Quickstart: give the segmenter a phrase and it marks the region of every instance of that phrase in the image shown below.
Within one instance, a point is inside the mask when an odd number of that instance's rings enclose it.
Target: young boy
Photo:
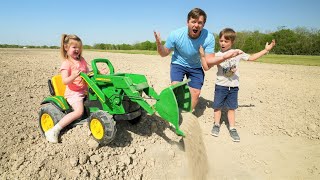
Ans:
[[[266,43],[265,48],[261,51],[257,53],[251,55],[244,53],[232,58],[226,60],[217,65],[218,69],[217,74],[217,79],[215,85],[215,90],[213,107],[214,111],[214,124],[211,133],[213,136],[218,137],[220,127],[221,109],[225,106],[228,110],[229,132],[231,137],[234,142],[239,142],[240,138],[235,127],[235,110],[238,106],[239,74],[239,64],[240,60],[254,61],[266,54],[275,46],[275,39],[270,44]],[[236,35],[235,31],[230,28],[226,28],[221,31],[219,35],[219,39],[220,51],[215,56],[222,56],[230,50],[235,41]],[[203,69],[206,71],[212,67],[217,64],[210,59],[206,59],[204,51],[201,46],[199,50]]]

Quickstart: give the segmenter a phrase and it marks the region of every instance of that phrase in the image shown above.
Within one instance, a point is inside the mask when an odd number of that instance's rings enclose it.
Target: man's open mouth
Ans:
[[[195,29],[191,30],[194,32],[192,33],[196,33],[195,34],[199,31]]]

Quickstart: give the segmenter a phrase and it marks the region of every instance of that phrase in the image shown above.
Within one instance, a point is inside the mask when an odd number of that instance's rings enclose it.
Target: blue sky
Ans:
[[[222,29],[226,27],[230,27],[238,31],[248,30],[249,31],[259,30],[261,32],[270,32],[278,30],[279,27],[284,26],[291,29],[298,27],[302,27],[320,29],[320,0],[273,0],[266,1],[254,0],[230,0],[226,1],[206,0],[162,0],[158,1],[146,0],[114,0],[110,1],[96,0],[28,0],[24,1],[18,0],[0,0],[0,20],[1,24],[0,33],[0,44],[39,45],[59,45],[60,39],[62,33],[75,34],[81,38],[84,44],[92,45],[96,43],[103,43],[120,44],[124,43],[131,44],[148,40],[154,42],[153,30],[160,32],[162,39],[166,40],[170,32],[175,29],[186,25],[188,12],[194,7],[198,7],[204,10],[207,14],[207,21],[205,26],[210,32],[217,33]]]

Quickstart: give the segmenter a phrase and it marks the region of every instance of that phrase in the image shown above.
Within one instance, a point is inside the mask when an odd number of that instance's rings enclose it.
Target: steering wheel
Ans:
[[[106,59],[98,58],[100,59],[95,59],[91,61],[92,67],[93,76],[95,76],[103,74],[107,75],[110,74],[114,74],[114,68],[111,62],[107,59]],[[108,69],[108,73],[104,73],[100,72],[97,65],[98,63],[105,64],[107,65]],[[103,68],[102,70],[104,70]]]

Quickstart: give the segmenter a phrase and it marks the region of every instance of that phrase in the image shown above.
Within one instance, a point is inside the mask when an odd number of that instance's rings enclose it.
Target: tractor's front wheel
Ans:
[[[39,114],[39,123],[40,129],[42,133],[43,134],[50,129],[62,119],[65,115],[65,114],[52,104],[48,103],[49,104],[44,104],[41,108]]]
[[[100,144],[107,144],[111,142],[115,137],[116,132],[117,130],[115,124],[116,126],[116,123],[113,118],[114,117],[104,111],[98,111],[93,113],[92,113],[89,119],[89,128],[95,140]]]

